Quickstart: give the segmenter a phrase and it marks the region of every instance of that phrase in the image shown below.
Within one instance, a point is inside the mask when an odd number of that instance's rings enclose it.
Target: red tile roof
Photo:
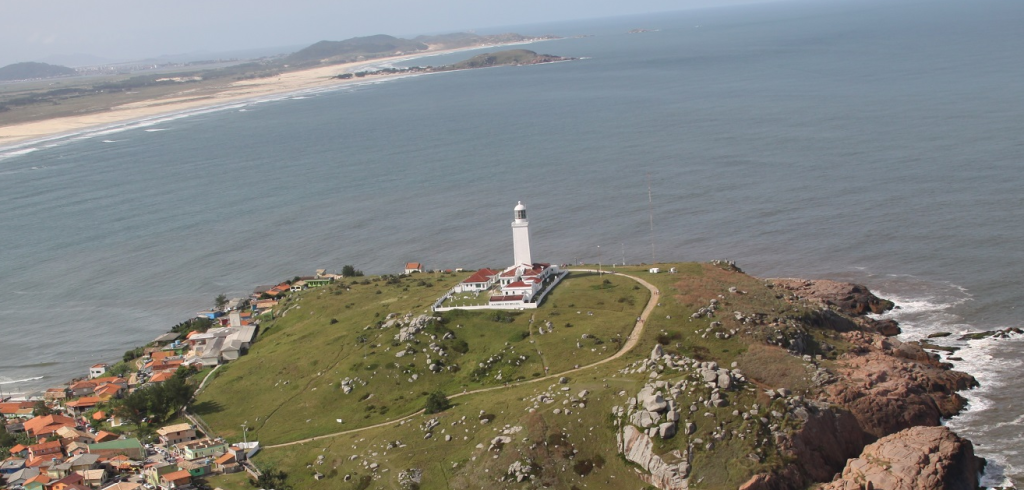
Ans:
[[[406,264],[405,269],[422,269],[423,267],[421,263],[415,262],[411,262]]]
[[[52,433],[62,426],[67,426],[74,427],[76,424],[74,420],[65,416],[54,414],[53,415],[39,416],[24,422],[23,426],[29,434],[35,436]]]
[[[99,404],[102,400],[97,397],[82,397],[77,400],[66,403],[66,406],[73,408],[87,408],[95,406]]]
[[[472,275],[468,278],[461,282],[466,283],[482,283],[491,281],[493,276],[494,276],[500,272],[485,268],[479,270]]]
[[[504,287],[504,289],[525,289],[527,288],[532,289],[532,286],[523,281],[517,281],[512,283],[511,283]]]

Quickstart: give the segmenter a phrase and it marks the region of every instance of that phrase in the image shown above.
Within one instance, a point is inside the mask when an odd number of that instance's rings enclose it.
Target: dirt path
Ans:
[[[660,300],[660,291],[653,285],[638,277],[614,272],[602,272],[632,279],[648,289],[651,293],[651,297],[626,340],[621,349],[609,357],[584,366],[534,379],[511,383],[507,385],[488,387],[460,393],[449,396],[450,399],[509,388],[538,382],[547,381],[602,365],[620,358],[633,349],[639,343],[646,321]],[[400,423],[422,414],[425,410],[420,410],[406,416],[369,426],[362,427],[290,442],[264,446],[265,449],[285,447],[314,441],[383,427]],[[592,269],[571,269],[575,272],[600,272]]]

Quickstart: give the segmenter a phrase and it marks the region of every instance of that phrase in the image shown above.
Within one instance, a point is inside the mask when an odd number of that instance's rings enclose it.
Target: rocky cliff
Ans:
[[[892,303],[875,297],[864,286],[828,281],[809,281],[794,279],[773,279],[770,284],[795,299],[816,301],[825,308],[852,317],[857,328],[836,319],[819,322],[819,326],[835,325],[834,339],[850,346],[835,362],[830,371],[831,377],[822,383],[816,401],[795,414],[804,422],[798,430],[775,437],[780,450],[792,457],[793,462],[775,473],[757,475],[740,488],[747,490],[803,488],[814,482],[829,481],[841,471],[850,475],[849,482],[837,484],[829,490],[848,490],[866,488],[977,488],[978,465],[969,442],[938,426],[942,419],[958,413],[967,402],[955,392],[978,385],[973,376],[952,370],[916,343],[907,343],[888,337],[893,332],[882,332],[877,321],[864,317],[869,313],[880,313],[893,308]],[[878,454],[904,461],[897,465],[878,463]],[[917,455],[938,448],[943,450],[925,461]],[[931,486],[936,478],[956,482],[954,486]],[[858,455],[878,468],[853,461]],[[870,474],[874,480],[862,478],[862,474]],[[865,445],[882,438],[863,451]]]
[[[975,456],[971,442],[958,436],[946,427],[913,427],[885,437],[865,447],[860,456],[848,462],[839,478],[821,487],[821,490],[869,490],[873,489],[902,490],[930,489],[935,490],[974,490],[978,488],[977,475],[981,468],[981,461]]]

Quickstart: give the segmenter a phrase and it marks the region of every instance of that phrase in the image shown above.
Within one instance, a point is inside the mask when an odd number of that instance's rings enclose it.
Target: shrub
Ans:
[[[447,397],[439,390],[430,393],[427,397],[425,407],[425,414],[432,414],[441,412],[451,407],[451,404]]]

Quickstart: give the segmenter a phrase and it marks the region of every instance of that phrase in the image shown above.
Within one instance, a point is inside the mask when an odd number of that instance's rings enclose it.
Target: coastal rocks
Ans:
[[[800,297],[816,301],[826,306],[833,306],[842,312],[852,316],[860,316],[869,313],[881,314],[892,309],[895,305],[890,301],[879,298],[873,294],[863,285],[826,280],[815,280],[793,279],[768,279],[775,287],[792,293]]]
[[[687,478],[690,468],[688,453],[675,450],[661,456],[653,454],[653,441],[646,434],[631,426],[626,426],[621,433],[617,434],[619,452],[628,460],[637,464],[649,473],[638,475],[646,482],[662,490],[688,490]]]
[[[977,381],[968,374],[948,369],[934,359],[916,344],[899,342],[894,339],[876,339],[858,332],[844,334],[844,339],[857,346],[858,353],[847,353],[840,358],[837,373],[841,381],[826,386],[827,400],[845,407],[857,417],[859,424],[865,432],[879,438],[913,426],[934,426],[941,424],[941,419],[953,416],[965,406],[966,400],[955,392],[977,386]]]
[[[873,326],[876,332],[887,337],[892,337],[898,335],[903,332],[902,331],[895,320],[879,320],[873,322]]]
[[[937,490],[973,490],[979,488],[977,476],[982,466],[974,454],[972,442],[961,438],[945,427],[914,427],[883,438],[865,447],[860,456],[848,462],[840,478],[823,486],[821,490],[864,490],[868,489],[907,490],[927,488]]]

